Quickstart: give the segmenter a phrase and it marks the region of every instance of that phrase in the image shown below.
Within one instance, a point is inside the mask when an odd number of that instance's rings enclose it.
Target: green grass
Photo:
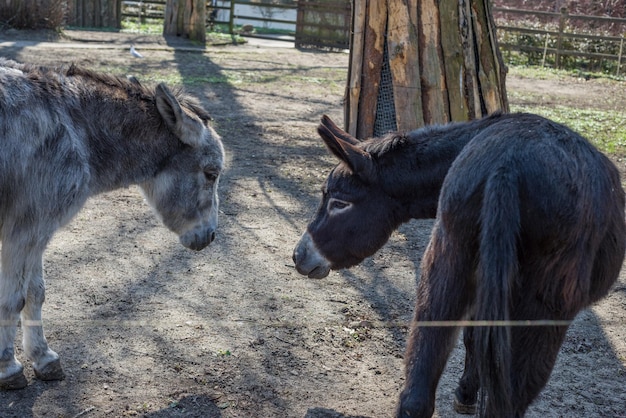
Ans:
[[[541,106],[511,105],[511,112],[528,112],[538,114],[565,125],[587,138],[599,149],[605,153],[620,157],[626,157],[626,114],[620,113],[613,111],[607,111],[588,109],[581,109],[565,106]]]
[[[620,74],[619,76],[598,72],[591,72],[579,70],[572,70],[556,69],[547,67],[520,65],[509,65],[509,73],[517,75],[522,77],[542,79],[555,79],[564,80],[573,77],[582,77],[590,79],[596,79],[618,81],[626,81],[626,74]]]
[[[600,150],[615,157],[626,157],[626,110],[581,108],[576,107],[575,103],[559,105],[543,105],[534,94],[514,93],[509,92],[509,102],[522,102],[510,104],[510,111],[515,112],[528,112],[538,114],[563,124],[587,138]],[[580,77],[580,73],[569,71],[536,67],[512,66],[509,70],[509,74],[532,79],[556,80],[566,82],[574,77]],[[616,93],[625,90],[624,82],[609,76],[598,74],[594,78],[596,82],[614,85]],[[616,98],[606,97],[607,103],[612,101]]]
[[[119,32],[126,33],[133,33],[146,34],[159,35],[163,33],[163,23],[161,22],[152,23],[152,22],[143,23],[139,25],[135,22],[127,20],[123,20],[121,24],[122,28]],[[206,36],[206,41],[207,45],[213,44],[214,45],[219,45],[235,43],[244,43],[246,42],[244,38],[238,35],[233,35],[220,30],[216,31],[207,31]]]

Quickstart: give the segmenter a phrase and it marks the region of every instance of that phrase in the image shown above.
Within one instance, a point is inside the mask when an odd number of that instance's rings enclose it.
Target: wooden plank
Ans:
[[[441,28],[443,28],[441,35],[441,40],[444,62],[446,92],[447,92],[450,116],[450,121],[466,121],[470,119],[468,101],[466,87],[464,80],[464,63],[462,41],[460,34],[460,23],[459,4],[458,0],[440,0],[440,12]]]
[[[424,121],[426,124],[445,123],[450,120],[448,109],[447,97],[444,94],[445,87],[444,80],[444,70],[441,65],[443,61],[442,55],[440,38],[439,11],[437,4],[437,0],[422,0],[419,4],[419,13],[420,17],[419,32],[420,63],[421,73],[422,95],[424,115]]]
[[[532,34],[541,36],[548,35],[555,37],[559,35],[559,31],[553,31],[538,29],[533,29],[517,27],[511,26],[501,25],[497,26],[497,30],[501,30],[507,32]],[[619,36],[609,36],[589,34],[580,34],[568,32],[562,32],[561,35],[564,38],[571,38],[573,39],[578,38],[598,40],[602,41],[606,41],[619,42],[622,38]]]
[[[387,4],[383,1],[370,1],[367,12],[365,29],[364,46],[362,60],[363,62],[361,72],[361,92],[359,100],[359,111],[357,129],[357,138],[368,138],[373,136],[376,117],[376,109],[382,70],[383,57],[385,37],[385,30],[387,26]]]
[[[357,128],[361,83],[362,61],[364,46],[365,30],[367,7],[368,0],[355,0],[353,8],[351,45],[350,50],[348,78],[348,83],[345,94],[344,117],[347,132],[354,136],[357,136]]]
[[[549,12],[532,10],[522,9],[505,8],[499,7],[501,8],[494,8],[494,12],[510,13],[515,14],[520,14],[537,16],[544,17],[557,17],[561,15],[557,12]]]
[[[509,112],[508,98],[506,90],[506,77],[507,69],[504,63],[497,39],[496,26],[493,15],[491,0],[483,0],[482,4],[484,8],[485,12],[482,16],[484,17],[487,30],[486,37],[490,50],[489,56],[493,63],[493,74],[489,75],[496,84],[488,87],[495,89],[495,96],[497,109],[492,111],[501,110],[499,111]]]
[[[475,0],[472,4],[474,8],[474,25],[478,62],[478,74],[480,90],[480,95],[482,99],[481,116],[485,116],[496,111],[501,109],[500,101],[498,95],[498,81],[495,73],[496,69],[496,65],[493,58],[493,53],[490,40],[488,22],[484,19],[485,15],[485,5],[482,0]]]
[[[532,10],[524,9],[513,9],[497,7],[493,8],[493,12],[509,13],[516,14],[520,14],[536,16],[541,16],[558,17],[562,14],[558,12],[549,12]],[[601,16],[573,15],[568,15],[568,18],[573,19],[587,20],[591,21],[609,23],[626,23],[626,18],[620,18]]]
[[[558,52],[562,55],[581,57],[588,58],[604,59],[609,60],[618,60],[620,55],[614,55],[599,53],[595,53],[583,52],[571,50],[558,50],[555,48],[546,48],[545,51],[551,54],[555,54]],[[542,53],[545,49],[542,47],[537,47],[513,44],[505,43],[499,43],[500,47],[507,49],[526,52],[537,52]]]
[[[412,130],[424,125],[422,94],[420,78],[419,52],[417,26],[418,15],[417,10],[419,0],[411,0],[404,2],[400,0],[388,0],[388,34],[387,38],[390,70],[393,82],[394,101],[396,113],[396,122],[398,130]]]
[[[464,73],[463,75],[467,98],[469,120],[479,118],[482,113],[478,85],[477,65],[475,57],[475,41],[474,37],[472,13],[470,0],[459,0],[460,33],[462,43],[464,62]]]

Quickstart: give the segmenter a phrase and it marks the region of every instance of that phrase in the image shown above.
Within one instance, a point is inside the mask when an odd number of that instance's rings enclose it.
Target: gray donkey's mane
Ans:
[[[103,88],[124,93],[125,97],[142,102],[154,103],[155,97],[155,91],[154,87],[143,85],[136,78],[119,76],[95,71],[79,66],[74,63],[53,67],[18,63],[14,61],[0,58],[0,66],[16,68],[28,74],[30,79],[45,82],[47,90],[63,90],[63,78],[80,79],[82,85],[98,84],[97,90]],[[189,110],[205,122],[212,119],[196,99],[186,94],[182,88],[172,88],[171,91],[183,107]]]

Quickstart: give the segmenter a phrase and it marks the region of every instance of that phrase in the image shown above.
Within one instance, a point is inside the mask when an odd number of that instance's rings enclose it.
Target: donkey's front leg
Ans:
[[[401,394],[397,417],[425,418],[433,416],[435,408],[435,392],[450,353],[454,347],[459,326],[438,326],[431,322],[446,321],[455,321],[463,318],[472,297],[468,277],[471,277],[471,256],[466,248],[461,245],[454,245],[454,237],[446,236],[440,225],[434,229],[431,240],[422,260],[422,271],[418,288],[415,314],[405,356],[406,366],[406,380],[404,389]]]
[[[49,348],[43,332],[41,311],[43,303],[45,299],[45,286],[43,275],[41,256],[39,262],[35,264],[30,282],[28,288],[26,302],[21,314],[23,334],[23,345],[26,355],[33,363],[33,367],[36,377],[41,380],[62,380],[65,376],[62,369],[58,354]]]
[[[23,373],[23,366],[15,357],[14,346],[17,327],[20,313],[25,303],[26,289],[28,285],[28,277],[24,274],[23,257],[19,257],[19,252],[13,251],[10,243],[4,240],[2,245],[0,279],[0,390],[21,389],[27,385],[27,381]]]

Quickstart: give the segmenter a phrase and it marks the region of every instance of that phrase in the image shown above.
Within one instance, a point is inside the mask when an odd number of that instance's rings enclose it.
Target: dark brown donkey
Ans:
[[[569,323],[581,309],[605,296],[619,274],[625,251],[624,195],[616,167],[586,140],[562,125],[532,114],[495,114],[480,120],[424,128],[406,134],[398,133],[361,142],[341,130],[326,116],[317,130],[332,153],[340,159],[324,185],[321,205],[292,254],[298,272],[313,278],[324,278],[330,270],[352,267],[381,248],[395,228],[412,218],[437,218],[422,264],[414,320],[406,351],[406,385],[401,394],[397,416],[428,417],[433,414],[436,387],[456,339],[459,326],[419,327],[426,321],[456,321],[469,318],[479,321],[555,321],[545,326],[514,326],[509,322],[489,322],[487,326],[465,327],[466,369],[456,391],[456,409],[460,412],[474,412],[478,403],[481,415],[492,417],[521,417],[547,382]]]

